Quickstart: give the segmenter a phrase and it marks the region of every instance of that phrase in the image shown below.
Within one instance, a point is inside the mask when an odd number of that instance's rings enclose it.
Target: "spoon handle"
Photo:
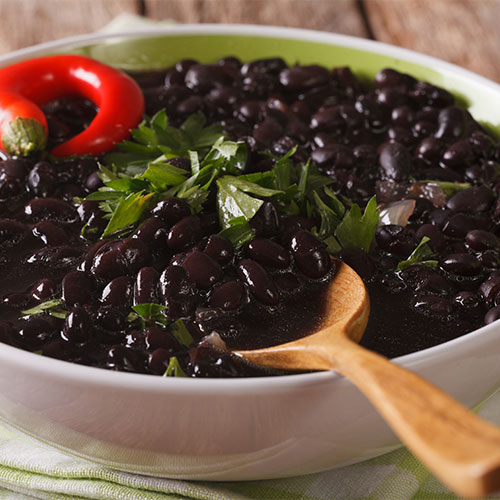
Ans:
[[[413,373],[402,368],[379,355],[363,348],[346,337],[338,335],[327,350],[324,345],[320,356],[328,359],[332,368],[350,379],[365,395],[379,411],[391,427],[412,452],[445,484],[459,495],[474,498],[500,490],[500,429],[478,417],[455,400],[433,385]]]

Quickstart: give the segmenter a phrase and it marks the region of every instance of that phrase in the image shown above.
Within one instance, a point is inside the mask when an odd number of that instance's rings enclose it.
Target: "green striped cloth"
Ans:
[[[221,500],[341,500],[449,500],[457,498],[432,477],[426,469],[404,448],[362,463],[325,472],[286,479],[246,482],[194,482],[157,478],[117,471],[82,459],[73,457],[0,426],[0,500],[42,499],[53,500],[87,499],[134,500],[186,499]],[[479,412],[483,417],[500,424],[500,391],[483,405]]]

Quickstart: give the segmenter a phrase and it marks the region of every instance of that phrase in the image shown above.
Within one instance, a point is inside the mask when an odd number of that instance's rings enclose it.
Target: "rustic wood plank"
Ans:
[[[498,28],[498,19],[500,19],[500,3],[496,0],[366,0],[365,6],[375,38],[379,40],[398,45],[438,57],[467,68],[495,80],[500,81],[500,32]]]
[[[0,0],[0,18],[2,22],[2,30],[0,30],[0,54],[34,44],[63,37],[91,32],[99,29],[121,12],[139,13],[139,0]]]
[[[146,12],[149,17],[156,19],[164,19],[169,18],[179,22],[228,23],[242,23],[286,26],[307,28],[360,36],[367,36],[366,30],[354,0],[181,0],[145,0]]]

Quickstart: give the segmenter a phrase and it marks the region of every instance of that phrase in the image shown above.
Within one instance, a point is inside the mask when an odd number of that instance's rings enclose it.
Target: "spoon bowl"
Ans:
[[[234,353],[257,365],[273,368],[296,370],[333,370],[343,375],[356,385],[372,403],[402,441],[439,479],[457,494],[464,497],[477,498],[500,490],[500,430],[472,413],[465,407],[436,387],[413,373],[402,368],[386,358],[358,345],[368,322],[369,310],[369,297],[361,278],[346,264],[335,259],[336,273],[328,288],[328,308],[320,330],[299,340],[263,349],[240,351]]]

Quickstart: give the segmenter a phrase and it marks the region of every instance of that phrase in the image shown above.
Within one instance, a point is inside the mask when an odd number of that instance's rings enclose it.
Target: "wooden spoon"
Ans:
[[[234,352],[255,364],[272,368],[298,370],[334,370],[351,380],[368,398],[407,447],[445,484],[458,495],[475,498],[500,490],[500,429],[476,416],[455,400],[427,381],[391,362],[386,358],[358,345],[366,327],[369,314],[369,297],[361,278],[347,265],[338,261],[338,271],[329,288],[329,309],[321,330],[311,335],[292,342],[263,349]]]

